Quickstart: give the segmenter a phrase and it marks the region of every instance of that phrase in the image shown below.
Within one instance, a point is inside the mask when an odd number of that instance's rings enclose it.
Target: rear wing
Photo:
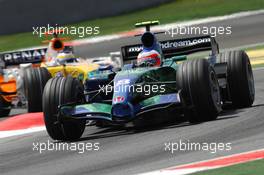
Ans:
[[[19,66],[17,65],[28,63],[37,64],[42,62],[47,50],[47,48],[41,48],[37,49],[23,50],[19,51],[9,52],[0,53],[0,62],[5,66],[3,67],[14,66]]]
[[[211,50],[212,51],[211,55],[217,55],[219,52],[219,48],[217,43],[215,39],[208,35],[204,36],[194,37],[189,38],[161,41],[160,44],[165,58],[169,58],[175,56],[192,54],[193,53],[203,51],[207,51]],[[144,49],[142,44],[136,44],[134,45],[123,46],[121,49],[122,56],[124,62],[135,60],[140,52]]]

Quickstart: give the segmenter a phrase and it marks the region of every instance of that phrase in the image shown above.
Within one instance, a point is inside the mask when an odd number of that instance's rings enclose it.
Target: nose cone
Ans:
[[[128,121],[134,117],[135,113],[133,105],[129,103],[117,103],[112,106],[112,112],[113,120],[119,122],[124,122]]]
[[[134,70],[131,70],[127,71],[121,71],[116,74],[114,81],[114,87],[113,91],[114,91],[113,95],[112,106],[112,119],[118,122],[126,122],[132,119],[135,115],[135,110],[133,105],[132,104],[133,96],[134,92],[133,87],[134,85],[140,77],[140,75]]]

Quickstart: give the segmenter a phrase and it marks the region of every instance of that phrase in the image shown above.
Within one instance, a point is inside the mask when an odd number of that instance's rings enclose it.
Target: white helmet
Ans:
[[[137,63],[138,65],[153,66],[160,66],[161,64],[161,59],[162,61],[160,53],[155,50],[151,50],[149,51],[143,51],[140,53],[139,54],[137,58]]]
[[[77,58],[73,55],[75,54],[69,53],[61,52],[63,53],[59,53],[56,58],[56,59],[60,64],[69,63],[77,62]]]

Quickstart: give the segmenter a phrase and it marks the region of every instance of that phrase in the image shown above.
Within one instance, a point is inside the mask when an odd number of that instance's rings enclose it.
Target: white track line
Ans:
[[[233,165],[241,163],[249,162],[254,160],[258,160],[262,158],[251,158],[253,159],[248,158],[244,160],[236,160],[237,156],[242,156],[249,155],[252,153],[258,153],[263,159],[263,153],[264,149],[259,149],[257,150],[256,150],[245,152],[220,157],[212,159],[185,164],[181,165],[179,165],[163,169],[149,172],[140,174],[137,175],[184,175],[202,171],[207,170],[219,168]],[[227,159],[230,158],[232,158],[237,161],[235,161],[232,163],[221,165],[215,165],[213,164],[208,166],[204,166],[202,165],[198,167],[192,168],[187,168],[186,167],[195,165],[203,163],[207,163],[209,162]],[[186,168],[182,168],[183,167],[184,167]]]
[[[225,20],[236,19],[251,16],[262,14],[264,14],[264,10],[257,10],[253,11],[247,11],[235,13],[228,15],[212,17],[205,18],[201,19],[186,21],[179,22],[173,23],[157,26],[152,27],[152,29],[157,30],[165,30],[171,28],[173,28],[179,26],[188,26],[195,25],[204,24],[221,21]]]
[[[212,17],[205,18],[201,19],[186,21],[172,23],[156,26],[155,26],[151,29],[156,30],[164,30],[178,26],[182,25],[185,26],[189,26],[194,25],[203,24],[220,21],[232,19],[236,19],[246,17],[255,15],[264,14],[264,10],[257,10],[253,11],[247,11],[236,13],[235,13],[228,15]],[[89,38],[74,40],[70,42],[76,45],[100,43],[101,42],[109,41],[126,37],[131,36],[130,32],[137,31],[135,30],[131,30],[133,31],[122,32],[117,34],[106,35],[95,37],[91,37]],[[37,47],[33,47],[29,48],[19,49],[19,51],[24,50],[35,49],[42,48],[44,47],[38,46]],[[139,31],[144,30],[142,29],[136,29]]]
[[[201,24],[206,24],[208,23],[221,21],[225,20],[236,19],[251,16],[255,15],[264,14],[264,10],[257,10],[255,11],[247,11],[243,12],[235,13],[228,15],[212,17],[187,21],[178,22],[161,25],[152,27],[152,30],[155,31],[161,31],[165,30],[165,31],[169,29],[174,28],[178,26],[189,26]],[[89,44],[98,43],[111,40],[118,39],[126,37],[133,36],[133,35],[129,34],[134,31],[144,31],[144,28],[140,28],[142,29],[137,29],[130,31],[126,32],[128,33],[126,36],[125,32],[119,33],[121,34],[108,35],[90,38],[72,41],[77,45],[82,44]]]
[[[5,138],[15,136],[26,134],[33,133],[33,132],[37,132],[46,130],[45,126],[40,126],[42,127],[35,127],[26,129],[16,130],[4,131],[0,131],[0,138]]]

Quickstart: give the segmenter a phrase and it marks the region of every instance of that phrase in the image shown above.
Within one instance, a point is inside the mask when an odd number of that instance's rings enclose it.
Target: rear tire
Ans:
[[[219,84],[218,83],[215,72],[206,59],[194,59],[196,60],[191,60],[183,62],[179,67],[177,71],[176,80],[178,89],[180,89],[182,98],[187,108],[185,114],[188,119],[190,123],[194,123],[206,121],[215,120],[221,110],[221,100]]]
[[[86,121],[74,121],[76,120],[68,121],[58,121],[58,105],[74,102],[80,102],[84,100],[83,93],[83,87],[81,83],[77,79],[70,77],[57,77],[49,80],[46,85],[44,90],[43,97],[43,105],[44,119],[47,131],[50,137],[55,140],[72,140],[79,139],[83,133],[85,128]]]
[[[253,76],[252,69],[249,58],[245,51],[240,50],[238,51],[231,51],[225,52],[220,54],[218,60],[221,63],[226,62],[227,64],[227,81],[230,94],[231,102],[232,100],[232,105],[236,108],[250,107],[253,103],[255,98],[255,96],[254,77]]]
[[[42,110],[42,96],[44,87],[47,82],[51,77],[51,75],[46,68],[42,67],[38,68],[34,68],[26,69],[24,75],[24,79],[25,95],[27,99],[28,103],[28,112],[41,112]]]
[[[11,103],[5,101],[1,95],[0,97],[0,117],[5,117],[9,115],[11,108]]]

